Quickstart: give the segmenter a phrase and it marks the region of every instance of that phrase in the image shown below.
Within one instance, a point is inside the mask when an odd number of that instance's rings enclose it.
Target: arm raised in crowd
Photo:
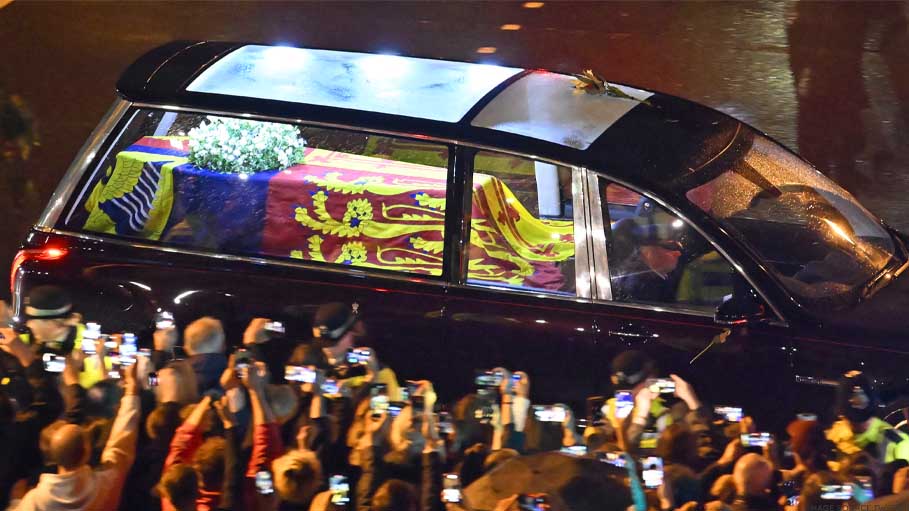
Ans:
[[[357,484],[356,499],[356,510],[361,511],[369,511],[374,494],[384,481],[388,478],[387,467],[384,461],[384,452],[388,439],[388,434],[391,422],[387,413],[383,412],[366,418],[365,434],[360,438],[357,448],[360,458],[360,466],[362,473]]]
[[[255,478],[260,471],[270,471],[272,462],[283,453],[283,449],[279,427],[272,409],[267,400],[265,392],[267,371],[263,362],[256,362],[239,371],[240,379],[249,392],[249,398],[253,421],[253,448],[246,472],[247,487],[244,493],[246,504],[246,509],[256,509],[269,506],[272,502],[266,502],[267,498],[256,499]]]
[[[11,328],[0,328],[0,348],[14,357],[24,369],[24,373],[31,390],[32,396],[31,403],[18,420],[20,423],[27,421],[29,429],[33,428],[38,431],[58,417],[63,407],[62,398],[58,391],[53,374],[44,370],[42,361],[29,346],[22,342]]]
[[[213,403],[214,408],[222,423],[224,429],[225,445],[224,483],[222,491],[220,509],[230,511],[238,508],[243,478],[243,472],[240,455],[242,439],[239,434],[236,418],[229,408],[226,397]]]
[[[78,424],[82,423],[86,418],[85,410],[87,395],[86,389],[79,384],[79,375],[84,359],[84,352],[80,351],[74,351],[66,357],[64,369],[62,375],[63,385],[61,388],[63,396],[65,407],[62,419],[69,423]]]

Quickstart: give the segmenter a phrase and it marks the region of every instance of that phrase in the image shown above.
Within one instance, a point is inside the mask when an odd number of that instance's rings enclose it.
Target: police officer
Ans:
[[[860,371],[850,371],[841,378],[837,387],[836,402],[836,412],[839,418],[826,433],[828,439],[834,443],[839,453],[846,456],[865,451],[881,461],[887,463],[900,459],[909,461],[909,435],[895,429],[887,423],[873,415],[879,406],[880,402],[872,383],[868,376]]]
[[[72,299],[66,289],[53,285],[44,285],[33,288],[24,300],[25,331],[19,334],[19,338],[37,352],[65,355],[75,350],[83,350],[83,338],[86,326],[81,323],[81,315],[73,311]],[[84,368],[79,377],[80,385],[87,389],[106,377],[112,366],[110,358],[105,356],[103,344],[96,346],[97,356],[86,359]]]
[[[346,359],[348,350],[357,347],[367,336],[367,329],[359,314],[359,308],[357,304],[353,306],[338,302],[332,302],[320,306],[316,312],[313,321],[313,335],[316,343],[322,350],[329,362],[335,369],[347,388],[355,388],[367,383],[385,384],[389,401],[396,401],[400,400],[400,390],[396,375],[392,369],[380,363],[373,348],[366,364],[366,376],[346,377],[345,371],[349,366]]]
[[[693,426],[702,426],[710,420],[709,411],[702,405],[689,384],[677,375],[670,375],[670,379],[675,388],[673,395],[683,402],[685,406],[670,407],[659,392],[652,389],[650,384],[656,376],[656,364],[652,359],[641,351],[629,350],[618,355],[612,362],[612,382],[615,389],[627,391],[631,394],[630,402],[621,402],[615,397],[608,400],[604,406],[604,415],[616,430],[621,443],[627,451],[631,452],[639,448],[655,448],[658,434],[675,421],[682,420]]]

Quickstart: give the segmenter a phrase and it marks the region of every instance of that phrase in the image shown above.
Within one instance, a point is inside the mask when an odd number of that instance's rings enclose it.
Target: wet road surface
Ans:
[[[519,3],[400,2],[214,3],[137,2],[133,3],[15,2],[0,10],[0,86],[25,98],[37,121],[41,142],[26,162],[0,164],[0,198],[5,214],[0,223],[0,263],[7,266],[29,225],[35,221],[68,164],[113,99],[115,82],[123,69],[146,50],[175,39],[242,40],[350,50],[395,52],[408,55],[547,68],[568,73],[591,68],[611,80],[682,96],[722,110],[753,125],[799,152],[851,191],[874,212],[899,229],[909,230],[909,172],[909,137],[902,136],[909,128],[909,35],[906,2],[721,2],[699,3],[548,2],[533,10]],[[480,47],[493,48],[493,53],[477,53]],[[519,25],[518,30],[503,30],[503,25]]]

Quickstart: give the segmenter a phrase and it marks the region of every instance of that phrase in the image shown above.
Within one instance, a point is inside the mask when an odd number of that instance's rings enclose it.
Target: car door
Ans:
[[[602,374],[603,362],[594,357],[585,211],[584,183],[579,170],[516,155],[464,148],[460,160],[465,166],[465,216],[460,276],[449,288],[445,309],[446,345],[452,356],[451,366],[461,372],[455,393],[462,394],[473,390],[473,374],[462,370],[466,367],[478,370],[500,366],[529,373],[534,400],[540,402],[565,402],[579,405],[587,394],[580,389],[591,387]]]
[[[662,375],[677,374],[691,383],[704,402],[746,407],[746,413],[773,418],[778,412],[780,400],[767,394],[767,385],[791,385],[793,375],[789,357],[790,343],[781,324],[755,324],[736,327],[720,324],[714,318],[716,308],[728,297],[749,286],[719,250],[685,219],[652,197],[601,176],[590,174],[592,253],[595,275],[597,304],[594,309],[596,342],[609,354],[631,349],[646,351],[656,362]]]

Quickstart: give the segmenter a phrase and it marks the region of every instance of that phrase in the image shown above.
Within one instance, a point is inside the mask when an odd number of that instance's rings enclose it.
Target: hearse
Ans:
[[[104,331],[139,331],[148,343],[155,312],[173,311],[180,326],[203,314],[222,318],[234,343],[251,317],[262,316],[285,322],[290,337],[308,340],[313,310],[326,301],[354,302],[368,329],[368,342],[402,378],[431,378],[447,399],[471,389],[473,370],[501,365],[530,373],[535,401],[580,403],[588,395],[610,391],[609,362],[620,350],[641,349],[655,357],[663,373],[674,372],[689,380],[707,402],[743,406],[747,412],[781,423],[802,410],[831,416],[831,382],[852,368],[869,372],[884,389],[903,389],[909,364],[909,277],[901,276],[907,266],[906,239],[809,164],[761,132],[725,114],[679,98],[604,81],[592,72],[573,76],[541,70],[377,54],[219,42],[176,42],[154,49],[131,64],[118,83],[116,100],[78,155],[16,257],[10,278],[17,312],[30,287],[51,281],[71,288],[86,319],[100,322]]]

